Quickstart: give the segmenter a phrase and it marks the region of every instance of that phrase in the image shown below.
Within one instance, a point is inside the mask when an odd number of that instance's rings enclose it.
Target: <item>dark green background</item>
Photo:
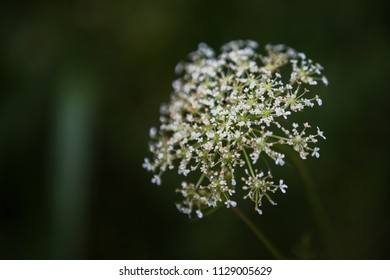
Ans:
[[[230,0],[220,1],[201,0],[193,1],[40,1],[33,1],[2,1],[0,12],[0,258],[7,259],[236,259],[273,258],[242,222],[228,209],[222,209],[202,220],[192,222],[175,210],[177,176],[165,176],[163,187],[156,187],[150,183],[151,174],[140,168],[147,149],[149,127],[158,125],[160,103],[168,101],[176,63],[196,48],[199,42],[205,42],[217,49],[225,42],[236,39],[254,39],[262,46],[268,43],[284,43],[297,49],[324,66],[330,85],[316,89],[324,101],[324,106],[303,114],[326,132],[327,140],[320,143],[321,159],[305,161],[335,233],[326,237],[317,226],[301,180],[291,167],[279,169],[289,185],[288,194],[275,196],[278,206],[265,206],[263,216],[254,215],[249,202],[238,203],[282,252],[290,258],[305,258],[390,259],[388,149],[390,33],[386,1],[259,1]]]

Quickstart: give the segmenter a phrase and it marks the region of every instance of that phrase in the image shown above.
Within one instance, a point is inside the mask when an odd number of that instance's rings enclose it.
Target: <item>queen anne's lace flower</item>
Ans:
[[[237,169],[244,168],[246,176],[240,179],[243,183],[242,188],[247,193],[244,197],[254,202],[254,210],[261,214],[262,199],[265,197],[271,204],[276,204],[269,195],[277,191],[286,192],[287,186],[284,181],[274,182],[270,171],[253,169],[252,165],[258,164],[260,159],[271,159],[276,165],[283,166],[285,162],[285,155],[276,149],[277,145],[290,145],[304,160],[309,156],[319,158],[319,148],[315,146],[319,137],[326,139],[319,128],[313,132],[309,123],[291,123],[289,119],[293,114],[316,105],[322,106],[322,100],[316,95],[309,94],[309,88],[321,80],[325,85],[329,82],[322,74],[322,66],[309,59],[303,54],[283,45],[266,45],[267,56],[256,53],[257,43],[253,41],[232,41],[222,46],[220,55],[216,55],[213,49],[203,43],[199,45],[198,50],[190,54],[190,62],[177,64],[176,71],[180,78],[173,82],[173,90],[170,103],[161,107],[160,128],[150,128],[152,160],[145,159],[143,167],[154,173],[152,180],[156,185],[161,185],[161,175],[168,169],[176,169],[180,175],[198,174],[199,178],[196,182],[183,181],[178,191],[185,199],[176,205],[180,212],[190,215],[194,212],[199,218],[203,217],[202,209],[223,205],[234,208],[237,204],[232,198],[239,184],[235,174]]]

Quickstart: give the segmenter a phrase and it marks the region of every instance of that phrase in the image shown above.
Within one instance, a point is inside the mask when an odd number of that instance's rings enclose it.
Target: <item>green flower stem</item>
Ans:
[[[286,259],[285,257],[274,245],[249,218],[244,212],[239,209],[240,208],[234,207],[236,208],[232,208],[233,210],[236,214],[252,231],[256,236],[271,253],[276,259]]]
[[[242,147],[242,150],[247,164],[249,168],[251,174],[254,179],[255,177],[254,172],[249,158],[246,151],[244,147]]]
[[[284,146],[281,150],[290,160],[290,162],[294,167],[300,176],[303,182],[304,187],[311,207],[313,211],[316,222],[319,229],[327,251],[330,257],[335,258],[340,258],[340,253],[338,247],[335,243],[334,233],[330,222],[325,210],[322,202],[311,177],[305,165],[295,152],[289,149],[284,149]]]
[[[195,189],[199,189],[198,188],[202,182],[205,177],[205,175],[203,172],[197,183],[196,184]]]

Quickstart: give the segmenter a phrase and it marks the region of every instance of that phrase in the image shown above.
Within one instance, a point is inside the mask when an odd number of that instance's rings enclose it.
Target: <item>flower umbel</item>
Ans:
[[[315,146],[319,138],[325,138],[322,131],[318,128],[314,131],[308,123],[298,124],[289,120],[292,116],[308,107],[321,106],[322,102],[318,95],[311,95],[309,89],[316,85],[318,81],[328,84],[326,77],[322,75],[322,66],[309,59],[303,54],[283,45],[266,45],[267,55],[256,54],[257,42],[249,41],[232,41],[222,46],[219,56],[208,46],[201,43],[196,51],[190,54],[190,61],[176,66],[176,72],[181,77],[173,82],[173,92],[169,103],[161,106],[160,129],[150,128],[152,160],[145,159],[143,167],[154,173],[152,180],[156,185],[161,185],[161,175],[168,169],[176,169],[179,174],[185,177],[192,172],[198,174],[199,178],[196,182],[183,181],[178,191],[185,199],[176,205],[180,212],[190,215],[194,212],[201,219],[203,209],[224,205],[228,208],[238,205],[233,199],[236,188],[240,187],[248,193],[244,197],[254,202],[254,208],[260,215],[262,202],[264,197],[272,204],[276,204],[271,198],[270,194],[280,191],[285,194],[287,186],[281,178],[275,182],[270,171],[259,170],[252,167],[262,159],[271,159],[276,165],[283,166],[285,155],[277,150],[277,146],[284,145],[291,146],[304,160],[309,156],[319,158],[319,148]],[[240,179],[244,184],[240,186],[235,176],[237,169],[244,169],[246,175]]]

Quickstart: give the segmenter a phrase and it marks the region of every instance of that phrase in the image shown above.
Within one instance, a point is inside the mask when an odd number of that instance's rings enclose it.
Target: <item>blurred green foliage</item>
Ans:
[[[147,151],[149,127],[158,125],[159,104],[168,101],[176,63],[181,60],[202,41],[218,49],[225,41],[250,38],[261,43],[284,43],[301,51],[324,66],[330,85],[317,90],[324,100],[324,107],[309,113],[313,124],[317,124],[326,132],[327,140],[321,143],[321,159],[305,161],[332,224],[334,235],[330,238],[340,255],[329,255],[316,223],[301,180],[292,167],[287,172],[289,193],[277,197],[278,207],[266,206],[263,217],[258,216],[241,203],[265,234],[290,258],[321,258],[376,259],[389,258],[389,167],[387,158],[389,97],[388,72],[390,51],[390,28],[385,1],[281,1],[240,0],[214,1],[147,0],[141,1],[9,1],[1,4],[0,21],[0,258],[8,259],[253,259],[273,258],[237,217],[228,209],[222,209],[200,221],[191,221],[175,210],[177,175],[166,176],[162,187],[151,186],[150,175],[140,167]]]

